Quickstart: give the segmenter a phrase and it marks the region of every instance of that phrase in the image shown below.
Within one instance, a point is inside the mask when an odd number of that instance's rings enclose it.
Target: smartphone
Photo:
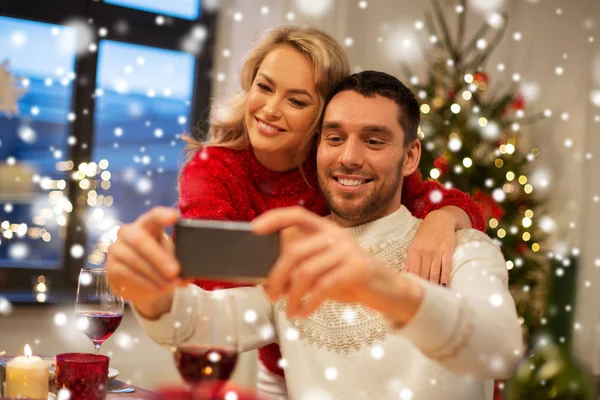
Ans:
[[[267,277],[270,270],[279,255],[280,243],[279,233],[263,236],[256,235],[252,232],[250,222],[238,222],[188,219],[181,219],[176,223],[174,233],[175,253],[181,267],[181,276],[185,278],[202,278],[254,283],[260,283]]]

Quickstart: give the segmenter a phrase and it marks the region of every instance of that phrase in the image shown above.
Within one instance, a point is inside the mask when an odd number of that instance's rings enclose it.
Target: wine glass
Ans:
[[[234,298],[224,290],[209,292],[204,292],[197,289],[198,309],[196,315],[190,315],[193,325],[190,330],[185,328],[184,324],[175,322],[174,335],[174,354],[175,362],[181,376],[190,388],[201,387],[210,392],[214,399],[223,386],[231,376],[237,363],[239,349],[238,344],[238,315]]]
[[[75,313],[77,317],[77,325],[88,337],[93,343],[95,347],[95,353],[99,354],[102,343],[111,336],[121,323],[124,307],[123,298],[115,295],[112,291],[108,283],[106,269],[82,268],[79,277],[76,302],[75,307]]]

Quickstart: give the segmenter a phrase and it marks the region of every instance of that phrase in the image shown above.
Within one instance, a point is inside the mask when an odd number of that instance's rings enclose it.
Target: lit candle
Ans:
[[[9,361],[6,367],[6,397],[11,398],[25,398],[45,400],[48,398],[49,382],[49,372],[47,363],[37,356],[32,356],[31,347],[27,344],[24,349],[24,356],[19,356]]]

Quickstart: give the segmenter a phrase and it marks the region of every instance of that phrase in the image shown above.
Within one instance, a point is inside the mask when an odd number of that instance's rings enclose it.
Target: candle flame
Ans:
[[[30,358],[32,356],[32,352],[31,348],[27,343],[24,348],[24,353],[27,358]]]

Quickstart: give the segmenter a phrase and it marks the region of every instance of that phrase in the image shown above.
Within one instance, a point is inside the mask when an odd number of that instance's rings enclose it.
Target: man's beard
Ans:
[[[402,166],[404,163],[404,155],[399,163],[396,174],[391,182],[384,182],[383,186],[378,188],[367,194],[366,198],[357,205],[348,204],[355,200],[355,195],[351,193],[341,194],[341,200],[336,205],[333,199],[333,195],[323,180],[322,174],[318,174],[319,184],[329,208],[332,213],[347,221],[363,221],[375,216],[392,201],[400,187],[403,179],[402,170]],[[358,171],[342,167],[341,167],[334,172],[350,175]],[[326,178],[329,182],[329,177]]]

